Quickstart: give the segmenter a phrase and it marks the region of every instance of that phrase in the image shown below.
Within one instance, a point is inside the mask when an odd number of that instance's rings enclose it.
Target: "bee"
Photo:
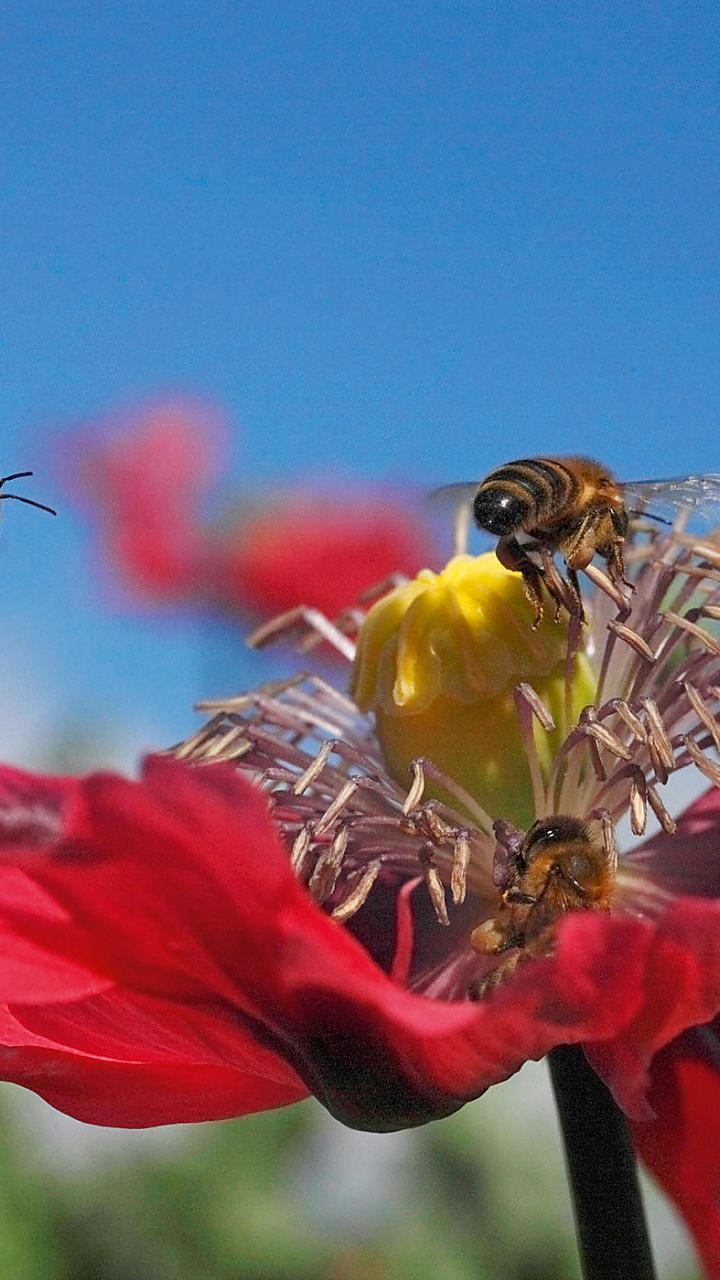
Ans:
[[[481,998],[507,977],[523,961],[552,950],[554,927],[565,912],[576,910],[609,911],[617,867],[617,852],[612,838],[594,839],[585,823],[575,817],[557,815],[536,821],[526,834],[501,820],[494,824],[497,845],[492,878],[499,889],[501,904],[496,915],[476,928],[471,935],[472,948],[483,956],[499,956],[508,953],[499,965],[470,990],[473,998]]]
[[[665,480],[619,483],[605,466],[589,458],[572,456],[519,459],[495,469],[479,484],[450,485],[435,491],[435,495],[454,495],[459,512],[471,501],[475,525],[497,537],[496,555],[505,568],[521,572],[527,594],[535,610],[534,630],[539,625],[543,610],[543,583],[558,612],[561,607],[585,620],[577,573],[587,568],[597,554],[604,560],[613,586],[633,589],[625,571],[624,548],[631,516],[637,515],[656,499],[677,511],[686,508],[697,511],[708,507],[720,499],[720,475],[710,474]],[[557,551],[564,557],[569,581],[564,582],[551,559]],[[649,511],[650,518],[670,523]]]
[[[48,506],[32,499],[12,493],[0,493],[0,500],[5,499],[13,499],[46,511],[53,515],[57,515],[56,511]],[[28,477],[33,475],[33,471],[25,471],[27,472],[16,473],[0,478],[0,488],[7,483],[16,479]]]

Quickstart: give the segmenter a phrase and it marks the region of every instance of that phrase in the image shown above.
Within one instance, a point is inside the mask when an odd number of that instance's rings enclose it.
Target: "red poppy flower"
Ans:
[[[715,1275],[720,1216],[713,1194],[720,1168],[717,1144],[706,1142],[720,1083],[715,1029],[683,1031],[710,1020],[720,1008],[720,901],[694,898],[673,900],[656,921],[575,914],[560,924],[556,952],[529,965],[486,1003],[455,1002],[416,993],[401,985],[438,966],[438,942],[422,937],[422,898],[411,912],[412,888],[398,896],[392,883],[376,885],[374,908],[354,917],[356,935],[323,911],[298,881],[260,794],[226,765],[196,768],[157,758],[148,760],[141,783],[101,774],[78,780],[37,778],[8,768],[1,772],[0,946],[3,952],[0,1075],[32,1088],[56,1106],[88,1122],[135,1126],[214,1118],[290,1103],[313,1090],[338,1117],[361,1128],[394,1128],[445,1115],[558,1043],[581,1042],[618,1097],[634,1114],[642,1153],[688,1217]],[[700,868],[717,854],[720,797],[714,792],[681,818],[675,842]],[[645,861],[666,855],[663,838],[646,846]],[[371,953],[393,964],[389,977]]]
[[[128,587],[153,600],[179,601],[196,591],[202,578],[206,552],[201,511],[208,489],[217,477],[224,446],[225,426],[216,412],[199,402],[179,401],[152,403],[131,414],[108,417],[99,423],[82,424],[65,443],[70,460],[68,484],[87,501],[97,519],[107,557]]]
[[[111,420],[79,431],[72,442],[73,488],[83,494],[98,518],[108,561],[130,589],[153,601],[268,615],[303,605],[319,608],[331,616],[354,604],[363,591],[397,572],[414,573],[435,554],[429,535],[412,514],[407,495],[389,494],[384,497],[354,492],[266,494],[249,490],[219,523],[209,522],[204,509],[218,478],[227,430],[215,411],[196,403],[172,401],[147,406],[123,421]]]
[[[448,1114],[556,1045],[580,1044],[635,1128],[642,1154],[686,1215],[711,1274],[720,1276],[719,1160],[712,1141],[720,1011],[720,797],[713,791],[675,823],[660,796],[673,772],[691,766],[718,785],[720,769],[708,750],[718,747],[720,592],[712,547],[683,535],[657,533],[632,548],[634,595],[613,618],[607,596],[597,596],[581,655],[579,627],[531,630],[521,584],[503,569],[499,587],[484,560],[455,559],[442,575],[425,574],[373,610],[377,653],[369,618],[363,627],[354,684],[362,709],[319,677],[296,676],[219,705],[210,721],[169,758],[149,760],[141,783],[103,775],[56,782],[6,770],[0,776],[0,944],[5,949],[1,1073],[84,1120],[131,1125],[216,1117],[287,1103],[312,1090],[336,1116],[356,1127],[391,1130]],[[495,922],[512,837],[482,807],[506,819],[529,805],[541,820],[559,814],[600,825],[612,887],[612,909],[560,912],[534,949],[514,940],[519,963],[496,984],[484,985],[502,966],[471,943],[480,926]],[[417,732],[429,732],[435,761],[414,761],[412,785],[387,699]],[[615,863],[613,826],[625,812],[640,835],[651,809],[664,831]],[[598,702],[577,712],[575,695],[591,686]],[[477,626],[485,632],[479,664]]]

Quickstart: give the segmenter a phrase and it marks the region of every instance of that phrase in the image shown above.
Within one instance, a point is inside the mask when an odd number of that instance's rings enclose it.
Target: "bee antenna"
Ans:
[[[6,493],[0,493],[0,500],[7,499],[13,499],[46,511],[51,514],[57,515],[56,511],[48,506],[31,499],[18,495]]]
[[[628,514],[632,516],[645,517],[668,526],[672,526],[672,521],[648,511],[636,509],[629,509]]]
[[[57,515],[57,513],[53,508],[29,498],[14,494],[0,493],[0,500],[8,498],[12,498],[27,504],[46,511],[51,514]],[[31,470],[18,473],[14,473],[0,478],[0,487],[7,483],[16,479],[28,477],[34,474]]]

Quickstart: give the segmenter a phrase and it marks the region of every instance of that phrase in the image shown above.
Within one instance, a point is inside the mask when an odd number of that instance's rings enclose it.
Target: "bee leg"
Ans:
[[[554,618],[557,623],[563,606],[571,615],[578,615],[583,621],[582,605],[569,583],[561,576],[551,554],[544,550],[541,554],[543,569],[543,579],[548,592],[555,603]]]
[[[609,576],[616,585],[622,584],[634,591],[635,587],[634,583],[626,578],[624,556],[623,552],[624,538],[616,536],[604,550]]]
[[[576,613],[580,621],[584,623],[586,620],[579,582],[576,570],[568,564],[567,569],[568,583],[575,597],[577,604],[576,610],[571,611]]]
[[[528,558],[527,565],[521,569],[525,592],[535,611],[535,615],[532,625],[532,631],[538,630],[543,614],[542,581],[541,571]]]
[[[491,994],[522,965],[536,958],[552,955],[555,949],[555,937],[554,926],[551,924],[529,939],[519,934],[514,939],[515,950],[505,956],[495,968],[470,984],[467,994],[470,1000],[479,1001]]]
[[[540,624],[543,613],[543,602],[542,591],[543,575],[541,570],[527,554],[516,540],[510,537],[504,537],[499,540],[496,549],[496,555],[502,565],[506,568],[513,571],[519,571],[522,575],[525,592],[535,610],[535,618],[531,629],[536,630]]]
[[[578,570],[586,568],[598,550],[598,544],[607,540],[599,536],[600,532],[599,526],[603,523],[605,513],[596,509],[591,509],[583,518],[573,536],[566,541],[563,547],[563,554],[568,567]]]
[[[502,894],[502,899],[504,903],[531,905],[537,904],[537,897],[523,892],[520,890],[510,888]]]
[[[508,956],[495,968],[481,978],[471,982],[468,991],[469,1000],[478,1002],[482,1000],[493,992],[508,977],[512,974],[525,957],[523,951],[517,951],[515,954]]]
[[[611,579],[615,580],[610,561],[615,564],[618,551],[622,562],[622,540],[612,525],[610,513],[601,509],[591,509],[581,523],[575,535],[563,548],[570,586],[578,602],[580,617],[584,622],[584,614],[580,589],[577,575],[578,571],[586,569],[596,553],[606,558]]]
[[[595,554],[602,556],[606,563],[609,577],[616,586],[625,585],[634,591],[634,586],[625,576],[625,567],[623,551],[625,535],[624,530],[625,526],[612,510],[597,508],[588,512],[572,540],[568,542],[563,552],[569,570],[583,570],[589,565]]]

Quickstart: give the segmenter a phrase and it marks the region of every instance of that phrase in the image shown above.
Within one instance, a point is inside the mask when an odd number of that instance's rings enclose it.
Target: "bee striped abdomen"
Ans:
[[[474,517],[480,527],[501,537],[551,521],[562,520],[566,512],[570,511],[580,489],[580,482],[572,470],[554,458],[519,459],[492,472],[481,484],[474,499]]]

